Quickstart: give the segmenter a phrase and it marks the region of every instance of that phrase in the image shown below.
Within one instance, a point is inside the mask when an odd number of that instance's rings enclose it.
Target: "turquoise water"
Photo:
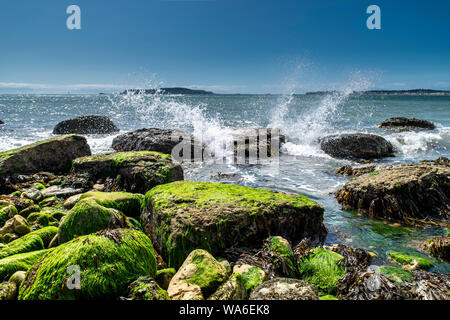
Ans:
[[[288,137],[279,163],[276,167],[223,164],[194,164],[184,165],[186,179],[202,181],[217,181],[214,177],[218,172],[236,174],[236,176],[222,181],[256,187],[303,194],[320,203],[325,209],[325,222],[328,229],[327,243],[342,243],[371,250],[378,254],[377,264],[386,263],[386,251],[397,249],[415,251],[419,243],[430,236],[443,235],[444,231],[439,228],[390,228],[381,221],[362,217],[354,213],[342,211],[331,193],[343,185],[348,178],[335,175],[335,170],[345,164],[355,164],[350,161],[333,159],[323,153],[319,148],[318,139],[324,135],[348,132],[366,132],[381,135],[391,142],[396,150],[396,157],[381,160],[381,162],[414,162],[424,159],[435,159],[441,156],[450,157],[450,96],[359,96],[344,94],[319,95],[212,95],[208,96],[74,95],[0,95],[0,117],[5,123],[0,129],[0,150],[6,150],[49,137],[54,126],[61,120],[85,114],[101,114],[109,116],[121,129],[121,133],[145,127],[174,128],[183,128],[191,131],[213,147],[216,142],[215,138],[227,136],[234,128],[253,126],[279,128]],[[376,124],[387,118],[395,116],[415,117],[432,121],[438,126],[435,130],[418,132],[388,132],[377,128]],[[113,136],[100,136],[92,135],[87,138],[94,153],[110,152]],[[436,262],[435,270],[450,273],[450,264]]]

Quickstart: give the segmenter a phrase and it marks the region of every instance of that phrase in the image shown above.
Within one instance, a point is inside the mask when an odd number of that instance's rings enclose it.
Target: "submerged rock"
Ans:
[[[183,179],[183,171],[181,166],[173,163],[170,155],[149,151],[141,151],[137,152],[127,152],[79,158],[73,161],[73,172],[77,175],[87,175],[93,186],[97,180],[101,179],[105,180],[104,191],[126,191],[136,193],[143,193],[160,184],[163,184]]]
[[[393,117],[395,118],[390,118],[378,124],[378,127],[386,129],[397,130],[401,130],[422,129],[431,130],[435,129],[435,125],[430,121],[413,118],[397,117]]]
[[[412,270],[419,269],[429,270],[433,265],[433,261],[425,257],[414,254],[404,253],[406,252],[389,251],[387,254],[391,260],[400,264],[406,268]]]
[[[201,249],[198,249],[191,252],[170,282],[168,289],[168,294],[172,300],[203,300],[209,297],[227,278],[227,271],[213,256],[206,251]]]
[[[277,278],[264,282],[253,290],[252,294],[250,296],[250,300],[319,300],[317,288],[313,285],[303,280],[292,279],[288,278]]]
[[[450,262],[450,235],[448,235],[444,237],[437,237],[430,239],[426,240],[425,242],[421,244],[421,248],[428,252],[431,256]]]
[[[312,238],[323,241],[326,234],[326,230],[323,224],[323,207],[301,195],[288,194],[227,184],[180,181],[155,187],[148,192],[145,197],[145,204],[141,218],[145,231],[152,239],[158,250],[169,264],[176,267],[180,265],[190,251],[197,248],[203,248],[215,254],[221,253],[225,249],[238,244],[245,245],[258,245],[270,234],[278,234],[290,239]]]
[[[35,173],[41,171],[48,171],[56,173],[66,173],[71,169],[72,163],[75,158],[86,156],[91,154],[90,148],[85,138],[81,136],[73,135],[65,135],[41,141],[12,150],[0,152],[0,175],[5,176],[22,173],[22,174],[31,173]]]
[[[136,230],[123,229],[107,230],[94,234],[79,237],[55,248],[29,270],[24,281],[20,287],[18,300],[62,300],[85,299],[101,299],[116,298],[125,293],[127,286],[141,275],[148,275],[153,278],[156,273],[156,262],[155,255],[151,241],[146,235]],[[77,271],[79,274],[79,284],[75,278]]]
[[[419,164],[417,165],[404,165],[377,171],[356,178],[345,184],[343,188],[336,192],[335,196],[344,210],[356,210],[367,215],[412,224],[437,223],[448,225],[450,208],[450,168],[431,164]]]
[[[53,134],[108,134],[118,132],[119,130],[113,122],[109,118],[105,116],[95,115],[88,115],[66,120],[65,120],[57,124],[53,130]]]
[[[321,139],[320,144],[322,150],[329,155],[336,158],[347,158],[370,159],[386,157],[390,157],[394,155],[392,144],[382,137],[370,134],[355,133],[357,134],[346,134],[329,136]]]

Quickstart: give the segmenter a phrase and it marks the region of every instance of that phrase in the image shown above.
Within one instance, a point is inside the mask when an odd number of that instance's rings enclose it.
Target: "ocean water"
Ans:
[[[391,142],[396,150],[396,157],[383,159],[379,162],[393,163],[416,162],[423,159],[435,159],[441,156],[450,157],[450,96],[422,96],[352,95],[348,92],[319,95],[219,95],[193,96],[125,95],[0,95],[0,119],[6,123],[0,127],[0,152],[52,136],[53,127],[61,120],[87,114],[99,114],[109,116],[121,130],[120,134],[144,127],[173,128],[187,129],[203,139],[210,147],[214,147],[218,137],[227,137],[235,128],[248,127],[262,127],[279,128],[287,138],[287,142],[283,147],[279,163],[275,167],[262,165],[258,166],[208,163],[184,164],[185,180],[217,181],[217,173],[231,173],[228,179],[219,181],[306,195],[325,207],[325,223],[328,229],[327,244],[342,243],[370,250],[378,254],[375,264],[387,263],[386,252],[394,249],[415,252],[419,243],[430,236],[444,235],[445,231],[439,228],[389,228],[384,222],[341,210],[332,194],[349,179],[334,173],[341,165],[356,164],[351,161],[334,159],[323,153],[319,147],[318,138],[331,134],[361,132],[381,135]],[[376,124],[387,118],[395,116],[414,117],[433,121],[437,128],[431,131],[409,132],[390,132],[377,128]],[[112,152],[111,143],[115,135],[92,135],[87,137],[94,154]],[[448,273],[450,269],[450,264],[436,262],[435,270]]]

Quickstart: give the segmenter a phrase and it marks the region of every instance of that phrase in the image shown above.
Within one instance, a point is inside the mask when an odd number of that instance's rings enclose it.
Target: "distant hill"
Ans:
[[[175,94],[196,95],[209,95],[214,94],[213,92],[202,90],[196,90],[185,88],[179,87],[175,87],[173,88],[162,88],[158,90],[156,89],[128,89],[122,92],[121,94],[154,94],[158,91],[162,94]]]
[[[358,92],[356,91],[351,94],[375,95],[430,95],[434,96],[441,95],[450,95],[450,91],[444,90],[422,89],[412,89],[410,90],[373,90]],[[307,95],[318,95],[336,93],[339,91],[316,91],[314,92],[310,92],[304,93]]]

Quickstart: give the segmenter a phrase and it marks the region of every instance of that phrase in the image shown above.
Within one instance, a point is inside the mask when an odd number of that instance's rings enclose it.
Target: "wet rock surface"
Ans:
[[[53,134],[108,134],[118,132],[119,130],[116,126],[108,117],[99,115],[87,115],[79,117],[62,121],[56,125],[53,131]]]
[[[286,278],[277,278],[270,280],[263,283],[260,286],[256,287],[250,296],[250,300],[319,300],[317,289],[315,286],[305,281],[301,280]]]
[[[390,118],[378,124],[378,127],[386,129],[404,131],[418,129],[427,130],[431,130],[435,129],[435,125],[430,121],[413,118],[399,117],[393,117],[395,118]]]
[[[344,185],[344,187],[336,192],[335,196],[344,210],[356,210],[367,215],[412,224],[435,223],[449,225],[450,199],[450,168],[429,163],[414,165],[403,165],[384,170],[375,171],[352,180]]]
[[[370,134],[355,133],[357,134],[346,134],[329,136],[321,139],[320,144],[322,150],[329,155],[336,158],[372,159],[378,158],[389,157],[394,155],[393,147],[392,144],[382,137]]]

